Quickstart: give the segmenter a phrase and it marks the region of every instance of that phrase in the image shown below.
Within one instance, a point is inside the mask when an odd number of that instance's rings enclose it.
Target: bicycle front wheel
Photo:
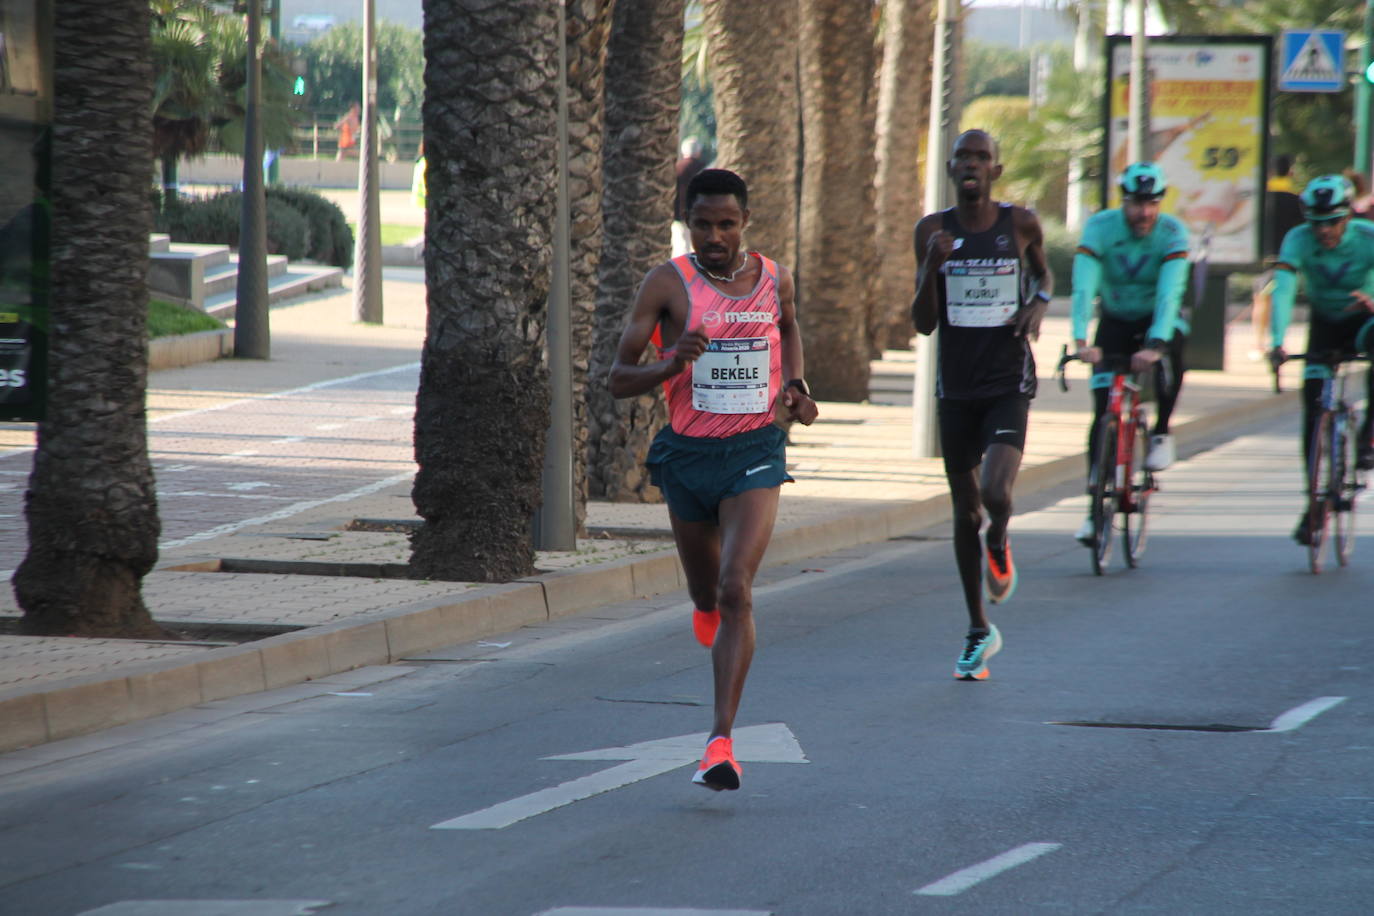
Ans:
[[[1148,428],[1143,421],[1135,421],[1132,431],[1133,437],[1127,480],[1129,487],[1123,495],[1127,497],[1122,516],[1122,538],[1125,557],[1129,568],[1137,567],[1146,547],[1149,500],[1155,488],[1153,474],[1145,466],[1145,459],[1148,446]]]
[[[1333,502],[1332,519],[1335,553],[1340,566],[1346,566],[1353,551],[1355,536],[1355,500],[1358,486],[1355,477],[1358,441],[1358,436],[1352,434],[1350,413],[1342,411],[1332,425],[1331,450],[1332,459],[1329,491]]]
[[[1117,448],[1119,428],[1118,418],[1107,413],[1100,418],[1098,425],[1097,448],[1093,469],[1091,514],[1093,523],[1092,565],[1095,575],[1102,575],[1110,558],[1113,532],[1113,520],[1119,497],[1117,478]]]
[[[1310,449],[1308,467],[1308,506],[1307,510],[1309,567],[1314,574],[1322,572],[1328,539],[1327,529],[1331,514],[1332,432],[1332,416],[1330,412],[1323,411],[1314,429]]]

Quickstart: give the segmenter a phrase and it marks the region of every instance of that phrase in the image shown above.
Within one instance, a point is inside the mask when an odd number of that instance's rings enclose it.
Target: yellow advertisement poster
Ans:
[[[1246,265],[1259,261],[1270,48],[1268,37],[1244,39],[1150,39],[1145,62],[1149,73],[1150,155],[1164,170],[1170,186],[1163,208],[1187,223],[1197,246],[1206,245],[1212,264]],[[1110,51],[1110,86],[1107,139],[1108,207],[1120,205],[1116,178],[1128,163],[1130,56],[1130,39],[1115,39]]]

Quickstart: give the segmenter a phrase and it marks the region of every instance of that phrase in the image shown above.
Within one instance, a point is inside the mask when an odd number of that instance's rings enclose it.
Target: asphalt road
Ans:
[[[957,682],[950,676],[965,624],[946,528],[768,571],[756,595],[760,645],[737,726],[744,784],[739,793],[708,793],[688,781],[710,719],[709,657],[693,640],[683,594],[616,606],[363,673],[354,687],[305,701],[281,690],[122,730],[120,741],[91,739],[77,757],[0,776],[0,913],[51,916],[275,916],[295,913],[640,916],[679,914],[1369,913],[1374,895],[1374,535],[1358,547],[1351,567],[1313,576],[1289,534],[1299,506],[1295,422],[1290,418],[1176,464],[1165,475],[1143,568],[1092,576],[1087,552],[1071,539],[1086,502],[1073,488],[1025,499],[1012,530],[1021,588],[994,616],[1007,642],[986,683]]]

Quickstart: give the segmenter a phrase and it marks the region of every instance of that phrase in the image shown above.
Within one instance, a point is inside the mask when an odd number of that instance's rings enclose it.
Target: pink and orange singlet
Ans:
[[[688,254],[671,259],[686,288],[690,306],[685,329],[701,328],[710,339],[707,351],[694,363],[665,382],[671,429],[680,435],[705,438],[722,438],[762,428],[773,422],[774,405],[781,389],[780,310],[777,288],[777,263],[753,251],[746,256],[758,258],[761,264],[759,279],[750,294],[739,298],[722,293],[701,274]]]

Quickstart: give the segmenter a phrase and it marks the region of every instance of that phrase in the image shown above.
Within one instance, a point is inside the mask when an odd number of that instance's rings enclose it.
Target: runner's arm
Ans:
[[[800,328],[796,318],[795,295],[795,286],[791,272],[779,264],[778,289],[781,371],[783,388],[779,396],[781,405],[791,419],[810,425],[818,416],[818,408],[804,382],[804,355]],[[793,381],[799,381],[801,385],[793,385]]]
[[[911,310],[914,326],[919,334],[930,335],[938,325],[938,280],[939,268],[952,249],[952,241],[946,234],[938,230],[938,219],[933,214],[920,219],[915,229],[914,238],[915,256],[918,264],[917,277],[917,287]]]
[[[630,397],[645,393],[681,371],[704,351],[708,339],[700,329],[687,329],[679,335],[671,348],[664,348],[664,357],[641,364],[641,360],[656,326],[667,316],[671,316],[674,297],[682,288],[671,265],[662,265],[647,274],[639,289],[628,321],[617,348],[616,358],[609,373],[608,387],[615,398]],[[663,339],[667,343],[674,328],[665,328]]]
[[[1034,211],[1017,206],[1014,210],[1019,235],[1025,240],[1024,255],[1031,283],[1035,290],[1029,301],[1022,306],[1015,317],[1014,334],[1034,340],[1038,338],[1040,326],[1053,293],[1054,279],[1044,248],[1043,230]]]

